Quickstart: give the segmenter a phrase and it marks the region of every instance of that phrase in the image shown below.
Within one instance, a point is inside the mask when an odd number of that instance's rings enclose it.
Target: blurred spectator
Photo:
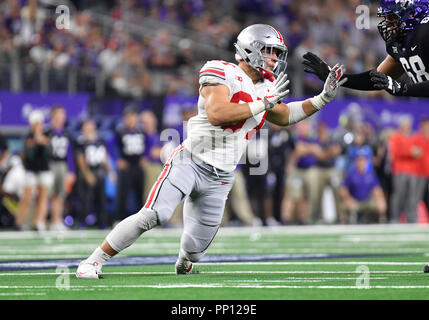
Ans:
[[[284,223],[292,223],[296,222],[300,224],[305,224],[309,223],[312,216],[313,209],[316,208],[317,184],[317,171],[316,167],[317,161],[317,157],[322,151],[319,141],[312,136],[310,121],[306,119],[300,122],[295,125],[297,136],[295,140],[295,148],[290,161],[293,166],[289,167],[282,219]],[[297,210],[297,216],[293,213]]]
[[[5,172],[2,178],[2,182],[0,185],[0,226],[9,227],[17,227],[15,222],[18,211],[19,202],[24,190],[26,172],[21,159],[19,156],[14,155],[8,158]]]
[[[354,169],[355,165],[355,161],[354,160],[358,152],[362,153],[365,152],[368,160],[368,164],[371,169],[374,167],[372,162],[374,155],[373,151],[367,140],[364,132],[364,128],[363,123],[359,122],[354,124],[354,128],[352,134],[353,140],[351,144],[346,147],[346,155],[347,157],[346,170]]]
[[[71,62],[71,58],[67,50],[65,39],[58,38],[54,38],[53,43],[52,49],[48,51],[45,57],[45,62],[50,68],[50,77],[49,86],[50,90],[55,91],[66,91],[68,86],[68,68]]]
[[[65,187],[66,178],[69,174],[69,170],[67,160],[72,151],[71,148],[71,136],[65,128],[66,118],[66,111],[63,106],[57,105],[52,108],[50,114],[50,125],[45,134],[50,138],[51,152],[50,170],[53,175],[53,183],[51,192],[52,196],[51,203],[51,230],[62,231],[66,230],[66,227],[63,222],[64,200],[66,196]]]
[[[79,200],[78,209],[78,214],[77,218],[78,228],[84,228],[88,226],[96,224],[100,228],[105,228],[109,222],[106,215],[106,203],[105,180],[106,175],[109,171],[109,156],[103,139],[99,137],[96,123],[92,119],[87,119],[82,123],[81,130],[81,136],[79,136],[75,144],[74,149],[77,167],[78,170],[76,187]],[[93,209],[95,212],[95,217],[92,215]]]
[[[174,54],[172,54],[174,51],[170,33],[168,30],[162,29],[157,32],[157,33],[150,43],[150,51],[151,53],[149,57],[148,64],[150,69],[170,69],[175,68],[176,64],[176,58]]]
[[[9,155],[9,150],[7,142],[5,137],[1,134],[0,135],[0,185],[1,183],[3,174],[5,173],[7,167],[7,163]]]
[[[423,116],[420,120],[419,127],[419,131],[415,134],[414,138],[414,142],[419,149],[422,150],[422,155],[419,159],[418,180],[418,189],[419,195],[415,198],[419,201],[423,200],[426,204],[426,208],[429,208],[429,119],[427,116]]]
[[[268,143],[265,137],[258,135],[251,139],[247,147],[245,162],[242,166],[246,181],[247,193],[249,197],[251,206],[255,215],[253,225],[260,225],[277,224],[274,219],[272,212],[268,209],[267,188],[266,188],[268,168],[268,159],[269,159],[268,152]]]
[[[14,225],[10,210],[5,209],[5,201],[9,201],[7,200],[10,199],[17,201],[19,200],[19,197],[8,189],[6,182],[10,185],[10,179],[7,179],[7,176],[10,171],[12,167],[9,154],[9,150],[6,138],[0,133],[0,226],[10,226]],[[20,182],[24,182],[24,177],[22,177]]]
[[[234,216],[239,219],[242,224],[248,226],[259,226],[263,223],[259,218],[255,216],[248,194],[245,177],[242,171],[242,166],[238,164],[238,166],[234,172],[234,183],[231,189],[228,199],[226,203],[224,215],[222,224],[226,225],[232,222]]]
[[[323,222],[322,211],[322,203],[324,191],[326,187],[330,187],[333,193],[337,215],[341,215],[340,210],[340,199],[339,190],[342,179],[342,172],[336,168],[335,164],[337,157],[341,154],[342,150],[340,144],[333,140],[331,133],[325,123],[320,123],[317,127],[317,136],[322,150],[317,156],[317,162],[316,166],[317,170],[317,179],[313,182],[317,184],[316,199],[316,204],[312,212],[312,221],[318,223]]]
[[[392,187],[392,161],[390,152],[388,146],[388,142],[391,136],[394,132],[394,128],[386,128],[377,134],[378,140],[375,146],[375,153],[373,163],[375,172],[380,182],[381,187],[385,195],[387,206],[387,217],[390,221],[390,215],[392,211],[390,207],[391,203]]]
[[[23,29],[23,24],[21,14],[21,7],[19,1],[9,1],[4,3],[3,4],[4,8],[2,8],[6,14],[3,22],[10,34],[12,38],[14,46],[18,47],[22,45],[23,41],[21,38],[21,33]]]
[[[50,90],[61,90],[75,86],[80,90],[93,90],[95,86],[106,82],[121,95],[140,98],[145,95],[159,95],[162,90],[169,92],[197,92],[199,86],[193,85],[189,76],[192,69],[197,70],[208,55],[226,60],[233,59],[232,45],[239,30],[252,23],[268,23],[276,26],[288,41],[291,61],[300,61],[303,53],[310,49],[331,64],[342,57],[348,69],[354,73],[373,68],[385,57],[385,45],[374,25],[368,30],[361,31],[354,26],[357,1],[353,0],[328,2],[323,1],[303,0],[298,3],[291,1],[269,1],[261,2],[236,0],[217,3],[213,1],[131,1],[124,3],[113,1],[104,3],[88,1],[72,14],[70,30],[58,30],[55,26],[53,7],[44,2],[28,0],[21,7],[22,1],[4,1],[0,3],[2,15],[0,19],[4,28],[3,33],[11,41],[1,41],[0,46],[8,47],[9,52],[19,48],[20,67],[27,73],[43,78],[45,74],[29,70],[33,61],[27,57],[34,56],[33,47],[39,47],[44,52],[42,61],[50,61],[57,70],[49,73],[51,77]],[[294,64],[290,64],[289,72],[296,81],[303,79],[303,94],[314,94],[323,84],[310,76],[301,74],[302,70]],[[24,79],[24,89],[39,90],[44,87],[28,80]],[[372,94],[354,90],[346,90],[347,95],[365,95]],[[370,4],[371,15],[375,14],[378,5]],[[72,68],[72,74],[67,78],[67,68]],[[12,67],[0,64],[0,69]],[[112,90],[105,90],[104,94],[109,94]],[[75,71],[78,75],[78,82],[74,76]],[[11,77],[10,71],[4,75]],[[180,65],[180,72],[175,70]],[[335,12],[334,18],[330,13]]]
[[[44,116],[42,112],[38,110],[34,110],[29,114],[30,133],[26,136],[22,153],[22,158],[26,172],[25,179],[25,184],[22,196],[20,200],[17,214],[16,225],[17,229],[23,229],[26,222],[34,191],[37,191],[37,196],[34,215],[32,222],[32,228],[38,231],[42,231],[46,230],[46,219],[48,211],[48,199],[49,193],[52,183],[52,175],[49,169],[49,163],[51,155],[50,141],[49,137],[45,135],[43,127],[44,120]]]
[[[342,186],[340,192],[343,200],[345,216],[340,218],[340,222],[345,223],[352,223],[361,222],[365,223],[386,222],[386,203],[384,195],[374,171],[370,168],[366,152],[363,148],[360,152],[358,150],[354,159],[355,165],[352,169],[347,172]]]
[[[100,53],[97,58],[98,63],[101,68],[101,72],[103,72],[106,76],[110,76],[114,73],[121,61],[121,55],[119,49],[120,49],[119,45],[119,40],[114,38],[109,40],[106,48],[102,51]]]
[[[117,194],[117,211],[115,220],[120,221],[127,217],[131,213],[128,203],[129,192],[132,190],[134,197],[137,210],[143,206],[144,184],[143,158],[146,146],[146,140],[145,135],[139,125],[139,118],[137,110],[133,106],[128,106],[123,113],[123,124],[117,128],[116,133],[117,148],[119,152],[119,156],[116,163],[118,173]]]
[[[143,166],[145,174],[144,180],[145,184],[144,196],[143,199],[147,199],[150,189],[154,184],[162,170],[163,166],[161,159],[161,151],[163,146],[158,129],[157,131],[158,123],[157,118],[153,112],[149,110],[144,110],[140,115],[142,125],[146,140],[145,156],[144,159]]]
[[[285,171],[288,164],[295,145],[291,130],[287,128],[281,127],[271,123],[269,123],[269,132],[268,130],[269,138],[268,142],[269,166],[269,171],[267,177],[267,183],[269,203],[270,211],[273,211],[273,217],[277,222],[281,222],[281,213],[283,197],[285,193],[285,182],[286,180]]]
[[[27,44],[31,43],[33,35],[38,31],[42,29],[45,17],[46,17],[44,9],[39,7],[38,0],[28,0],[26,5],[21,9],[21,19],[22,23],[21,28],[21,35],[23,43]]]
[[[417,220],[417,208],[421,195],[419,191],[420,187],[420,180],[418,177],[419,165],[424,151],[416,144],[415,139],[412,135],[412,119],[407,116],[400,117],[398,130],[392,135],[389,141],[389,147],[392,159],[392,171],[393,191],[390,208],[391,210],[390,221],[394,223],[399,223],[400,219],[401,213],[405,213],[406,219],[408,223],[415,223]]]

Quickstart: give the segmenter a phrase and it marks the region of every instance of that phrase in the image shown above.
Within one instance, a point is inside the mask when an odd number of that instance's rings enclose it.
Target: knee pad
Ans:
[[[142,208],[138,213],[134,215],[135,217],[135,222],[143,231],[147,231],[161,224],[159,218],[159,217],[156,211],[150,209]]]

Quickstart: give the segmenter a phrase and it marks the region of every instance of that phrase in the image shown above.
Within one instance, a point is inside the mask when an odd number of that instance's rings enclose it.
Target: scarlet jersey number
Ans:
[[[241,103],[239,102],[246,103],[253,102],[251,95],[243,91],[239,91],[232,96],[230,102],[237,103]],[[244,120],[233,124],[220,127],[224,130],[231,130],[233,133],[241,129],[246,121],[247,120]]]
[[[239,91],[232,96],[230,101],[234,103],[239,103],[241,102],[246,103],[253,102],[251,95],[245,92],[241,91]],[[224,130],[230,130],[234,133],[242,128],[246,121],[247,120],[244,120],[233,124],[220,127]],[[246,134],[245,139],[250,140],[256,132],[257,131],[263,126],[266,116],[266,111],[260,123],[252,129]]]

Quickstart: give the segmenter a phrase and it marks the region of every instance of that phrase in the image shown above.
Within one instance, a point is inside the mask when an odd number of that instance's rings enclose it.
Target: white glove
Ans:
[[[277,103],[281,103],[282,99],[291,91],[287,88],[289,84],[290,80],[287,80],[287,75],[282,72],[273,83],[273,87],[270,96],[265,96],[263,100],[258,101],[254,102],[250,102],[249,105],[251,111],[254,116],[266,110],[271,110]]]
[[[282,99],[288,94],[290,90],[288,89],[287,88],[289,84],[290,80],[287,80],[287,75],[282,72],[275,81],[273,85],[272,95],[264,97],[264,102],[266,111],[267,110],[271,110],[277,103],[281,103]]]
[[[341,79],[345,73],[345,69],[344,65],[339,66],[337,63],[331,70],[325,82],[323,90],[321,94],[310,99],[314,107],[319,110],[328,103],[334,99],[337,94],[339,89],[347,80],[347,78]]]

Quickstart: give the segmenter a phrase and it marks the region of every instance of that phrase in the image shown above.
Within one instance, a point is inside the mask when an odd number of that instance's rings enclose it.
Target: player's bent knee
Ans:
[[[176,208],[180,203],[184,197],[184,193],[179,189],[171,183],[171,181],[167,178],[161,187],[159,192],[157,196],[152,203],[149,202],[151,210],[155,211],[158,217],[158,221],[160,225],[166,223],[172,216]],[[140,211],[149,210],[149,209],[144,208]]]
[[[136,220],[137,225],[144,231],[147,231],[161,224],[161,221],[159,220],[159,216],[156,211],[150,209],[144,208],[142,208],[138,213],[134,215]]]

